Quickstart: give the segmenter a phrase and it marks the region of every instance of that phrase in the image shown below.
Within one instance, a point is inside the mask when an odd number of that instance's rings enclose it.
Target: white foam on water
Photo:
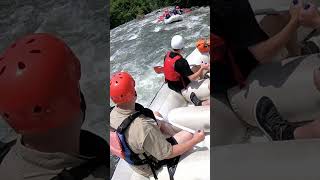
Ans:
[[[210,29],[209,22],[210,21],[209,17],[210,7],[206,7],[193,10],[192,12],[184,15],[184,19],[183,21],[165,25],[162,23],[158,23],[158,18],[166,8],[146,14],[144,19],[140,20],[134,20],[113,29],[110,33],[110,74],[119,71],[128,71],[132,75],[136,82],[136,88],[138,96],[137,101],[143,105],[148,106],[164,82],[164,78],[163,74],[156,74],[153,69],[154,66],[163,65],[163,61],[165,54],[170,48],[170,42],[173,35],[180,34],[185,37],[186,42],[185,53],[181,54],[185,57],[191,53],[194,49],[196,40],[202,37],[208,37]],[[113,156],[112,163],[116,162],[116,160]],[[114,105],[111,100],[109,105],[113,106]]]
[[[105,80],[107,71],[105,67],[105,60],[107,56],[107,52],[106,48],[108,43],[105,37],[107,33],[105,17],[106,18],[107,7],[104,0],[90,1],[86,1],[72,0],[68,1],[58,0],[36,1],[16,0],[2,0],[0,5],[4,5],[0,11],[1,23],[0,50],[1,52],[16,39],[30,33],[41,32],[45,32],[53,34],[64,40],[69,45],[81,62],[82,76],[80,82],[81,88],[85,95],[88,109],[87,114],[87,118],[84,127],[106,139],[106,123],[105,102]],[[4,123],[0,123],[0,141],[5,140],[13,136],[14,132]],[[0,117],[0,122],[4,121]]]
[[[209,22],[209,7],[196,9],[190,13],[183,15],[185,16],[183,21],[166,25],[159,23],[155,23],[165,8],[161,9],[158,13],[155,11],[146,15],[144,19],[139,21],[135,20],[131,21],[112,30],[110,34],[111,38],[111,60],[111,68],[110,66],[111,74],[118,71],[127,71],[131,73],[136,82],[136,87],[138,95],[138,102],[146,106],[150,103],[154,96],[162,85],[164,78],[162,74],[156,74],[153,69],[154,66],[163,65],[163,59],[165,54],[170,48],[170,41],[173,35],[180,34],[185,37],[186,41],[185,53],[183,54],[185,57],[193,51],[197,39],[203,37],[208,37],[210,29]]]
[[[158,26],[154,28],[153,32],[159,32],[162,28],[159,26]]]
[[[129,38],[129,40],[133,40],[138,38],[138,36],[139,35],[135,34]]]

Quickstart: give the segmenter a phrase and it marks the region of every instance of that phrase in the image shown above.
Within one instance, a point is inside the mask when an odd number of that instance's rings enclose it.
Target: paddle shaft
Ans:
[[[271,8],[267,8],[263,9],[258,9],[254,10],[254,14],[257,16],[262,15],[279,15],[284,13],[288,13],[289,11],[289,9],[276,9],[278,10]],[[320,10],[320,7],[317,9]]]

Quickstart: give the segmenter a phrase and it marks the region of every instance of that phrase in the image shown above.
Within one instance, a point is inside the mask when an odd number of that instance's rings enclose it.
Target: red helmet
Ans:
[[[81,74],[80,62],[67,45],[61,40],[51,35],[42,33],[40,34],[34,34],[26,36],[18,40],[8,47],[0,57],[0,114],[4,117],[8,124],[18,132],[23,134],[45,132],[50,129],[59,127],[64,125],[69,121],[79,117],[80,109],[80,95],[79,82]]]
[[[135,82],[131,75],[129,73],[125,72],[118,72],[114,74],[113,74],[110,81],[110,96],[112,100],[115,104],[120,104],[130,102],[132,102],[136,96],[135,86]]]

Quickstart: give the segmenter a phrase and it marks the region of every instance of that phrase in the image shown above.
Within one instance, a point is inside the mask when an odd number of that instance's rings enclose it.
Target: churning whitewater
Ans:
[[[36,1],[30,0],[1,0],[0,7],[1,26],[0,27],[0,53],[16,39],[30,33],[39,33],[44,32],[53,34],[64,40],[71,48],[80,60],[82,72],[81,76],[80,85],[86,99],[87,109],[86,120],[83,127],[99,135],[107,140],[106,131],[107,126],[105,122],[107,114],[106,109],[105,76],[107,72],[105,61],[108,56],[108,41],[106,37],[108,30],[106,26],[108,20],[106,19],[108,8],[104,0],[90,1],[86,1],[72,0],[68,1],[60,0]],[[15,132],[0,118],[0,141],[6,142],[15,137]]]
[[[110,74],[119,71],[128,71],[136,81],[136,88],[138,96],[137,102],[147,107],[149,106],[156,94],[164,82],[164,78],[163,74],[156,74],[153,69],[154,66],[161,65],[162,67],[165,54],[170,48],[170,42],[172,37],[177,34],[182,35],[185,39],[186,45],[183,56],[185,57],[191,53],[195,48],[196,41],[200,38],[208,38],[210,31],[210,7],[201,7],[199,8],[192,8],[191,12],[183,15],[183,21],[177,22],[170,24],[158,23],[158,17],[162,15],[163,9],[158,10],[146,15],[143,20],[134,20],[120,26],[111,30],[110,35]],[[114,170],[117,159],[112,156],[111,169],[111,176]]]
[[[192,12],[184,15],[183,21],[173,23],[166,25],[163,23],[157,23],[158,17],[162,15],[163,9],[147,14],[143,20],[133,20],[110,31],[110,47],[111,51],[110,64],[110,74],[119,71],[127,71],[132,74],[136,82],[137,93],[139,94],[138,98],[138,102],[147,107],[151,102],[156,93],[164,81],[163,75],[158,75],[153,71],[153,67],[159,65],[163,65],[163,61],[165,54],[170,48],[170,42],[172,37],[176,34],[182,35],[186,41],[186,45],[184,55],[185,57],[193,51],[195,47],[196,40],[202,37],[209,37],[210,28],[209,24],[210,20],[209,14],[210,10],[209,7],[195,8]]]

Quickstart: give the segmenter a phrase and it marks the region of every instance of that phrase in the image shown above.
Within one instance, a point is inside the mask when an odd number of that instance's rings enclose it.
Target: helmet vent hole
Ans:
[[[16,46],[16,44],[12,44],[11,47],[11,48],[15,48]]]
[[[118,81],[116,81],[116,84],[118,84]]]
[[[123,98],[123,95],[121,95],[121,98]]]
[[[123,76],[119,77],[121,79],[124,77],[121,77]]]
[[[2,75],[4,72],[6,68],[6,66],[2,67],[0,71],[0,75]]]
[[[4,113],[3,116],[6,120],[7,119],[9,118],[9,115],[6,113]]]
[[[40,113],[42,111],[42,107],[38,106],[35,106],[33,109],[33,113]]]
[[[41,53],[41,51],[39,50],[31,50],[30,53]]]
[[[29,44],[35,41],[35,39],[32,39],[28,41],[27,40],[26,44]]]
[[[26,65],[22,62],[19,62],[18,64],[18,68],[21,70],[25,69]]]

